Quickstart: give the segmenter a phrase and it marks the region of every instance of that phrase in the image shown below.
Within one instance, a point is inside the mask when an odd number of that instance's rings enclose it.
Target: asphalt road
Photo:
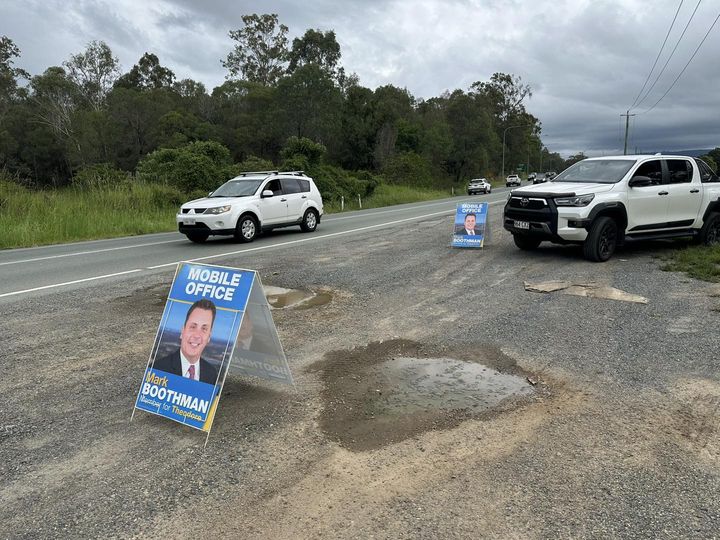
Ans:
[[[275,230],[260,237],[251,244],[238,243],[227,237],[212,237],[205,245],[194,244],[178,233],[165,233],[33,248],[0,251],[0,301],[21,295],[38,296],[56,289],[78,289],[92,282],[134,279],[146,273],[173,267],[180,261],[210,262],[232,255],[242,264],[244,255],[266,250],[288,249],[294,246],[304,245],[311,249],[326,239],[367,232],[379,228],[394,227],[398,229],[408,228],[419,219],[451,214],[460,198],[450,198],[445,200],[401,205],[384,208],[325,215],[315,233],[303,233],[296,227]],[[504,203],[508,189],[500,188],[489,195],[470,196],[466,200],[488,200],[495,208]]]
[[[720,529],[720,286],[662,270],[660,257],[684,244],[676,242],[633,243],[604,264],[586,262],[578,247],[544,245],[533,253],[518,250],[501,224],[500,202],[490,209],[490,237],[482,251],[450,248],[453,200],[327,217],[316,233],[279,232],[247,246],[223,240],[197,246],[171,235],[2,252],[3,326],[0,357],[0,538],[242,538],[247,539],[716,538]],[[202,258],[216,264],[257,270],[265,285],[322,292],[330,302],[306,309],[277,309],[272,312],[296,385],[292,388],[228,375],[207,447],[204,434],[142,411],[130,417],[169,289],[175,261]],[[648,299],[646,304],[556,293],[526,292],[524,283],[548,280],[611,287]],[[516,387],[523,393],[484,409],[484,400]],[[126,249],[131,243],[170,242]]]

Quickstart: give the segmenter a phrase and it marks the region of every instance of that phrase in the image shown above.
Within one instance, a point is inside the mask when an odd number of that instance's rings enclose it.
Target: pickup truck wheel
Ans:
[[[208,233],[193,232],[191,233],[187,233],[186,235],[189,240],[195,243],[203,243],[208,239],[209,235]]]
[[[318,216],[316,211],[312,209],[308,209],[305,213],[301,225],[301,230],[304,232],[313,232],[317,227],[318,220]]]
[[[593,222],[588,235],[583,245],[584,256],[589,260],[595,262],[605,262],[612,256],[615,251],[617,244],[618,231],[617,224],[611,217],[603,216],[598,218]]]
[[[513,238],[516,245],[519,249],[524,250],[532,250],[537,249],[541,242],[541,240],[530,236],[518,234],[513,234]]]
[[[706,245],[716,245],[720,243],[720,213],[711,213],[701,229],[700,236],[700,242]]]
[[[256,219],[251,214],[246,214],[241,216],[237,223],[234,235],[234,238],[238,241],[246,243],[252,242],[256,237],[258,233],[258,224]]]

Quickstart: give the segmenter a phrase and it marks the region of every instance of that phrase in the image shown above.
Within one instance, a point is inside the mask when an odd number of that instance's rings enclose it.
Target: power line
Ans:
[[[636,105],[638,107],[648,96],[664,72],[668,64],[672,58],[679,45],[683,38],[687,30],[697,11],[702,0],[698,0],[698,2],[685,27],[670,55],[666,61],[662,69],[651,86],[643,97]]]
[[[652,74],[663,51],[676,20],[680,10],[685,0],[680,0],[679,4],[674,17],[670,26],[667,32],[664,40],[658,53],[651,69],[642,87],[629,109],[631,109],[635,106],[637,101],[642,94]]]
[[[662,95],[660,99],[647,110],[639,114],[644,114],[651,111],[654,107],[658,105],[663,98],[667,95],[677,82],[683,74],[695,56],[720,18],[720,13],[719,13],[702,40],[680,73],[673,82],[666,92]]]

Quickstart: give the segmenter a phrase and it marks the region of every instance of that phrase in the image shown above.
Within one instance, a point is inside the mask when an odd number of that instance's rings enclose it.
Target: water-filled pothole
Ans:
[[[265,294],[269,304],[272,309],[294,308],[295,309],[306,309],[327,304],[331,301],[332,295],[328,292],[318,292],[307,290],[288,289],[284,288],[265,285],[264,288]]]
[[[391,340],[353,349],[329,353],[323,360],[314,364],[310,369],[319,373],[323,383],[323,411],[319,423],[327,435],[350,450],[368,450],[403,440],[429,430],[451,428],[470,418],[489,418],[513,409],[533,396],[540,389],[528,383],[527,374],[518,368],[513,360],[494,347],[465,345],[443,350],[441,355],[431,348],[406,340]]]
[[[370,383],[375,382],[377,398],[371,405],[376,414],[409,414],[422,411],[470,409],[476,411],[486,410],[497,405],[506,398],[531,394],[532,390],[526,379],[515,375],[505,374],[485,365],[446,358],[420,358],[398,357],[382,362],[370,375]]]

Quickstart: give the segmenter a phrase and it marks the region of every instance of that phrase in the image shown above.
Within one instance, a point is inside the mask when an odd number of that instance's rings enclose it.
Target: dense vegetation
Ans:
[[[524,103],[532,90],[517,77],[499,72],[485,81],[426,100],[417,100],[405,89],[389,85],[371,89],[361,86],[356,75],[347,73],[340,63],[341,52],[334,33],[310,29],[290,43],[287,29],[274,14],[242,16],[243,26],[228,33],[234,46],[222,63],[227,69],[227,82],[209,92],[200,81],[177,80],[171,68],[163,65],[155,54],[147,52],[124,74],[108,45],[96,41],[61,64],[34,76],[17,66],[22,53],[9,37],[0,37],[0,165],[5,177],[29,187],[60,187],[75,184],[85,169],[107,173],[112,180],[121,171],[132,173],[131,178],[160,182],[187,192],[209,189],[242,168],[301,168],[315,174],[328,197],[368,195],[381,183],[427,188],[447,189],[477,175],[492,176],[501,174],[502,141],[505,134],[505,173],[529,162],[532,169],[544,168],[561,170],[564,161],[541,146],[539,121],[525,110]]]

